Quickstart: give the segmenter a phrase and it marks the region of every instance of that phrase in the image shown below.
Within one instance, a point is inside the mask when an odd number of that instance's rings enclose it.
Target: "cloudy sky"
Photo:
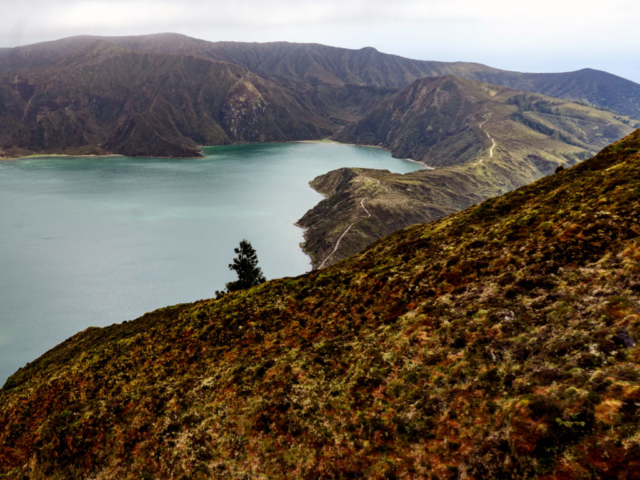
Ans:
[[[0,0],[4,28],[0,33],[0,47],[9,47],[82,34],[109,35],[129,35],[165,32],[176,32],[208,40],[313,42],[350,48],[372,46],[381,51],[418,59],[450,61],[474,61],[505,69],[524,71],[568,71],[588,67],[609,71],[640,83],[640,35],[636,34],[640,8],[638,0],[317,0],[21,0]]]

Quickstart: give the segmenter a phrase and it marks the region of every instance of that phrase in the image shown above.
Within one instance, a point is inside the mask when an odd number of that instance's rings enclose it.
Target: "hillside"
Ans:
[[[33,152],[86,154],[118,153],[131,156],[188,157],[198,156],[198,145],[300,140],[322,138],[331,133],[331,123],[315,114],[307,103],[289,91],[236,65],[189,56],[133,51],[98,40],[83,49],[60,58],[47,67],[24,72],[18,75],[0,75],[0,151],[10,155]]]
[[[223,478],[534,478],[557,479],[633,478],[640,476],[639,410],[640,398],[640,303],[640,135],[638,131],[581,164],[442,220],[397,232],[342,263],[295,278],[277,280],[222,298],[162,309],[121,325],[81,332],[14,374],[0,391],[0,471],[12,478]]]
[[[420,171],[409,174],[396,174],[381,170],[345,168],[332,171],[313,180],[310,186],[327,197],[303,216],[296,224],[305,228],[303,250],[311,257],[314,269],[326,267],[357,253],[373,242],[407,226],[433,221],[510,190],[499,182],[506,179],[499,176],[495,181],[487,174],[487,169],[476,167],[466,169],[440,169],[433,171]]]
[[[318,177],[310,185],[328,196],[297,223],[306,228],[304,249],[312,257],[314,267],[326,266],[355,254],[371,243],[401,228],[438,219],[443,216],[549,175],[559,166],[570,166],[630,132],[630,128],[615,115],[559,100],[449,76],[418,80],[374,109],[360,120],[348,125],[333,138],[341,142],[382,146],[400,158],[411,158],[438,168],[402,175],[370,170],[343,169]]]
[[[481,79],[488,83],[493,83],[521,90],[530,91],[568,100],[582,102],[601,108],[605,108],[636,119],[640,119],[638,115],[640,111],[640,102],[638,97],[639,85],[624,78],[601,71],[587,68],[575,72],[530,74],[532,73],[514,74],[510,72],[503,75],[489,75]]]
[[[116,153],[134,156],[187,157],[198,155],[198,146],[250,142],[309,140],[340,134],[339,138],[361,143],[376,140],[400,156],[423,155],[438,141],[438,150],[459,162],[473,157],[481,147],[467,125],[480,103],[458,98],[461,113],[446,126],[448,133],[467,135],[453,150],[448,139],[432,135],[408,139],[413,148],[400,147],[408,141],[400,135],[392,139],[360,138],[360,132],[340,132],[347,125],[376,122],[385,116],[384,108],[419,108],[411,91],[418,85],[430,84],[429,79],[457,77],[519,87],[535,92],[541,91],[634,115],[635,101],[640,102],[640,86],[605,73],[587,70],[573,74],[546,74],[534,75],[505,72],[478,64],[416,61],[378,52],[372,48],[350,50],[314,44],[209,42],[171,33],[133,37],[98,37],[84,36],[3,50],[0,60],[0,90],[0,158],[35,153],[100,154]],[[614,135],[620,122],[635,126],[635,119],[601,112],[589,113],[575,105],[560,109],[559,116],[578,114],[615,120],[600,139],[600,131],[571,131],[570,141],[593,152],[593,145],[602,145],[622,137]],[[572,130],[572,119],[562,118],[560,128],[548,116],[545,129]]]
[[[449,76],[419,79],[379,105],[359,120],[348,125],[334,137],[339,142],[382,146],[400,158],[411,158],[434,167],[440,167],[465,164],[490,148],[495,140],[494,155],[517,155],[526,149],[530,153],[534,148],[560,156],[573,154],[583,157],[586,152],[597,150],[629,133],[631,129],[624,121],[629,121],[615,115],[557,99]]]
[[[565,99],[584,102],[600,108],[606,108],[640,120],[640,85],[609,73],[588,69],[572,72],[535,74],[505,71],[470,62],[442,62],[415,60],[382,53],[371,47],[355,50],[312,44],[301,44],[282,42],[264,43],[210,42],[175,34],[158,34],[132,37],[99,37],[81,36],[9,49],[0,55],[0,71],[19,72],[28,69],[45,67],[63,56],[85,47],[97,39],[134,50],[190,55],[236,64],[258,74],[297,83],[297,89],[305,91],[309,94],[322,97],[329,96],[332,88],[352,85],[400,89],[420,78],[452,74],[462,78],[509,87]]]

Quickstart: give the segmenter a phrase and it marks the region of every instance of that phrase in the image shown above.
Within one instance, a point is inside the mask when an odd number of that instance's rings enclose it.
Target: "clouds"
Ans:
[[[607,2],[592,0],[538,0],[534,2],[495,0],[366,0],[239,0],[232,1],[178,0],[64,0],[55,1],[31,0],[1,0],[4,20],[11,26],[28,23],[24,33],[26,39],[44,35],[71,35],[94,32],[97,28],[102,33],[137,33],[140,29],[158,31],[173,31],[179,28],[200,30],[237,29],[239,34],[248,30],[266,31],[277,28],[285,35],[302,27],[321,28],[337,28],[404,24],[411,28],[434,29],[452,40],[457,36],[466,37],[468,29],[493,35],[475,39],[482,44],[502,42],[506,39],[517,44],[534,44],[547,38],[568,40],[589,39],[588,30],[596,27],[615,34],[617,41],[630,41],[634,39],[634,30],[622,28],[626,25],[633,26],[633,19],[640,11],[636,3],[628,0],[611,0]]]
[[[264,41],[280,40],[321,43],[356,48],[370,45],[387,52],[420,58],[442,60],[493,61],[493,65],[528,70],[545,70],[544,65],[567,65],[562,70],[597,65],[624,52],[625,57],[640,47],[640,40],[635,34],[634,20],[640,15],[640,4],[629,0],[538,0],[534,2],[495,0],[316,0],[237,0],[233,1],[179,0],[48,0],[0,0],[7,33],[4,39],[0,33],[0,46],[10,46],[81,34],[112,35],[130,35],[171,31],[209,40]],[[618,71],[628,71],[630,66],[621,63]]]

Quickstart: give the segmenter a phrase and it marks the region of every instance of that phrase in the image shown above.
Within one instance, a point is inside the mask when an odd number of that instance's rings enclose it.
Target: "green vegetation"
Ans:
[[[237,256],[233,259],[233,263],[229,264],[229,269],[236,272],[238,276],[237,280],[225,284],[226,292],[217,291],[216,294],[217,299],[227,293],[247,289],[261,284],[266,281],[261,269],[258,265],[257,253],[249,241],[243,239],[240,243],[238,248],[233,249]]]
[[[507,99],[506,104],[509,105],[514,105],[518,106],[518,113],[529,111],[539,112],[547,114],[560,115],[560,111],[557,107],[563,104],[563,102],[553,102],[545,99],[541,99],[539,96],[523,94],[519,94]]]
[[[214,299],[162,309],[121,325],[81,332],[14,374],[0,391],[0,473],[9,478],[492,478],[598,479],[640,477],[640,297],[640,154],[640,131],[589,160],[434,223],[410,227],[373,244],[366,251],[331,267],[295,278],[280,279]]]
[[[334,138],[341,142],[384,146],[399,158],[411,158],[435,167],[462,165],[484,155],[492,143],[479,125],[486,125],[486,129],[499,146],[496,151],[504,161],[510,157],[505,168],[513,170],[518,160],[533,155],[553,158],[557,162],[561,162],[564,153],[592,153],[632,132],[628,125],[618,120],[614,114],[579,106],[569,102],[462,79],[453,76],[419,79],[369,112],[361,119],[346,126]],[[544,141],[537,132],[549,137],[549,141]]]
[[[569,166],[583,160],[631,131],[627,125],[617,120],[613,114],[577,106],[571,103],[534,94],[516,93],[512,90],[449,76],[418,80],[374,109],[360,120],[347,125],[335,138],[341,142],[380,145],[391,150],[395,156],[412,158],[440,168],[403,175],[356,169],[331,172],[314,180],[311,186],[329,196],[297,222],[306,228],[304,249],[314,258],[314,266],[331,264],[355,254],[371,243],[401,228],[433,220],[554,173],[559,165]],[[363,219],[363,198],[372,217]],[[334,249],[339,238],[342,238],[337,251],[324,261]]]

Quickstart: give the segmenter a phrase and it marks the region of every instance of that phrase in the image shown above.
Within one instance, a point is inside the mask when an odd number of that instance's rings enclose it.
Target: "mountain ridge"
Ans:
[[[94,37],[133,49],[158,51],[166,53],[190,53],[241,65],[257,73],[315,83],[340,84],[351,83],[398,88],[403,88],[416,79],[428,76],[439,76],[451,73],[464,78],[577,101],[587,102],[595,106],[608,108],[640,120],[640,85],[618,76],[590,69],[561,73],[525,73],[504,71],[473,62],[439,62],[408,59],[397,55],[381,53],[371,47],[357,50],[313,44],[300,44],[285,42],[259,43],[229,42],[210,42],[189,37],[185,35],[167,33],[133,37],[99,37],[81,36],[15,48],[0,60],[0,71],[18,72],[26,68],[42,67],[66,53],[84,46]]]
[[[322,138],[331,133],[329,122],[313,114],[302,99],[270,81],[233,64],[191,56],[135,51],[102,41],[98,41],[55,61],[49,68],[31,70],[14,76],[6,74],[0,76],[3,104],[0,121],[5,128],[0,137],[0,149],[18,153],[39,151],[43,153],[117,153],[131,156],[188,157],[199,156],[198,145],[254,141],[283,141]]]

